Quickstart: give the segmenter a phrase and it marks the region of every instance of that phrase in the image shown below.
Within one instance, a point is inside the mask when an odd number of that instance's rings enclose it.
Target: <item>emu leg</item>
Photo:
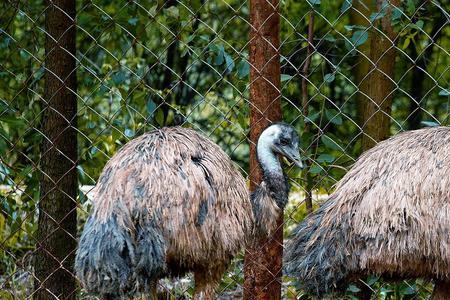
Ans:
[[[215,266],[210,269],[206,269],[198,270],[194,273],[195,286],[193,300],[212,300],[216,299],[216,290],[218,286],[223,274],[226,270],[229,264],[223,265]]]
[[[149,300],[158,300],[157,287],[157,280],[155,280],[150,282],[150,287]]]
[[[218,284],[215,280],[213,282],[211,279],[208,275],[209,272],[195,272],[194,275],[195,283],[195,287],[194,291],[193,300],[214,300],[215,298],[216,289]]]
[[[431,300],[446,300],[450,299],[450,282],[441,281],[436,279],[434,289],[431,298]]]

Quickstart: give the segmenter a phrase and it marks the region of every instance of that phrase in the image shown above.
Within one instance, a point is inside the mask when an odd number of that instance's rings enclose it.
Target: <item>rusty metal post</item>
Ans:
[[[263,129],[271,123],[281,119],[280,90],[280,84],[279,25],[280,21],[278,9],[279,5],[278,0],[250,0],[250,21],[251,25],[250,38],[250,63],[251,67],[250,76],[250,138],[251,142],[250,151],[250,187],[252,192],[262,180],[262,174],[257,160],[256,149],[257,140]],[[266,239],[260,240],[255,246],[246,248],[244,274],[245,272],[244,293],[244,299],[265,299],[276,300],[281,299],[281,275],[283,243],[283,232],[282,228],[283,220],[282,215],[278,221],[279,228],[274,235]]]

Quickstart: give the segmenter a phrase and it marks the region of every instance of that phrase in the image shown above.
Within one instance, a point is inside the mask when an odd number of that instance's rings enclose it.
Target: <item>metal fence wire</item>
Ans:
[[[250,110],[259,110],[264,117],[280,103],[284,121],[295,126],[301,134],[301,147],[308,166],[303,170],[287,169],[291,184],[290,200],[285,210],[283,229],[285,238],[310,210],[318,207],[360,154],[382,140],[401,131],[449,123],[450,79],[450,5],[447,1],[391,0],[283,0],[279,1],[197,0],[136,0],[122,1],[100,0],[6,0],[0,4],[0,299],[93,299],[80,289],[72,268],[76,244],[91,207],[91,191],[107,161],[128,141],[152,129],[176,125],[192,128],[209,137],[225,151],[248,178],[250,167]],[[427,299],[433,288],[431,281],[420,279],[392,283],[371,275],[349,286],[343,299]],[[244,292],[244,251],[223,277],[218,294],[219,299],[241,299]],[[167,299],[190,299],[193,291],[193,276],[159,281],[159,289],[166,292]],[[282,299],[308,299],[295,278],[273,276],[282,285]],[[254,105],[254,97],[274,92],[279,95],[264,108]],[[268,88],[253,95],[252,87],[259,80]],[[266,77],[260,66],[268,70],[273,67],[275,77]],[[268,55],[251,58],[259,50]],[[270,47],[258,49],[264,42]],[[361,290],[370,291],[369,298]]]

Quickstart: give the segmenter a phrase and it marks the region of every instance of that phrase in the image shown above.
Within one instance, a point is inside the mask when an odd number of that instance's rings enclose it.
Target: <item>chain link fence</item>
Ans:
[[[250,77],[252,48],[251,30],[260,33],[251,14],[249,1],[221,0],[114,1],[98,0],[76,0],[76,14],[66,10],[56,1],[30,1],[8,0],[0,4],[0,299],[90,299],[79,287],[60,297],[43,283],[54,275],[36,275],[36,257],[43,253],[47,260],[54,261],[54,273],[75,278],[71,267],[74,251],[69,249],[63,256],[54,256],[47,239],[58,237],[66,243],[75,245],[91,206],[91,191],[107,161],[129,140],[155,128],[178,125],[192,128],[209,137],[223,149],[248,177],[250,166],[250,109],[254,108],[250,90],[255,81]],[[280,86],[267,80],[278,91],[284,121],[295,126],[301,134],[302,151],[308,167],[302,171],[287,169],[291,182],[291,194],[284,220],[284,238],[313,209],[323,201],[360,154],[381,140],[404,130],[448,124],[450,93],[450,5],[444,1],[354,0],[282,0],[266,2],[270,17],[259,21],[262,27],[275,13],[279,18],[279,44],[272,49],[280,58]],[[373,299],[427,299],[432,291],[432,283],[421,279],[388,284],[378,277],[370,277],[349,286],[345,299],[363,299],[360,291],[370,289]],[[244,291],[244,252],[224,276],[218,294],[221,299],[241,299]],[[76,111],[68,114],[53,110],[45,80],[52,80],[52,76],[60,81],[60,86],[52,91],[55,95],[64,90],[76,101]],[[168,299],[191,298],[193,278],[162,279],[160,286]],[[38,203],[53,192],[62,194],[68,205],[63,215],[57,219],[49,213]],[[282,299],[307,299],[293,278],[282,277]],[[61,157],[69,167],[56,177],[48,172],[46,160]],[[41,184],[46,181],[54,188],[73,172],[76,179],[77,189],[55,191]],[[72,32],[76,32],[75,46],[58,52],[49,51]],[[61,79],[49,63],[63,64],[71,59],[76,64]],[[58,146],[70,143],[76,134],[76,152],[68,156]],[[41,234],[38,227],[44,215],[56,230]],[[59,26],[64,20],[68,25],[57,39],[48,29]],[[66,124],[52,138],[45,135],[55,124]],[[76,218],[77,231],[65,226]],[[48,21],[51,12],[56,13],[58,20]],[[72,130],[72,139],[59,138]],[[40,289],[46,290],[48,296],[40,296]],[[262,33],[262,40],[271,41]],[[69,82],[76,74],[76,83]]]

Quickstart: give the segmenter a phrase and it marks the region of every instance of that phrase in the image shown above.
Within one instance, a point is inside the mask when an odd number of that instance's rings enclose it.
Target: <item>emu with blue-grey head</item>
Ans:
[[[289,187],[278,156],[283,156],[301,167],[298,145],[299,139],[294,127],[278,122],[270,126],[261,134],[257,147],[258,158],[264,174],[264,180],[254,192],[250,195],[244,178],[224,151],[209,139],[193,130],[179,127],[170,127],[152,131],[129,142],[106,164],[95,188],[92,210],[83,230],[76,255],[75,269],[82,285],[88,293],[99,295],[105,299],[119,299],[147,292],[156,299],[156,284],[158,279],[169,276],[180,276],[188,272],[193,272],[195,281],[194,299],[213,299],[218,283],[235,255],[248,243],[259,237],[270,235],[276,228],[276,221],[287,202]]]

